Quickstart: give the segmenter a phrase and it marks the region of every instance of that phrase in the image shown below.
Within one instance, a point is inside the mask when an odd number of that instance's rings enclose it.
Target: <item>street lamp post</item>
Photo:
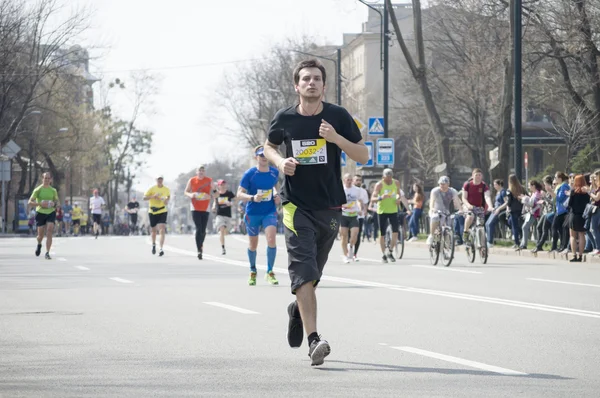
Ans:
[[[341,48],[336,48],[336,59],[331,58],[296,50],[290,50],[290,51],[301,54],[318,58],[330,61],[334,63],[336,70],[336,99],[337,105],[342,105],[342,88],[341,65]]]
[[[514,156],[515,174],[520,181],[522,181],[522,119],[522,0],[515,0],[514,3],[514,65]]]

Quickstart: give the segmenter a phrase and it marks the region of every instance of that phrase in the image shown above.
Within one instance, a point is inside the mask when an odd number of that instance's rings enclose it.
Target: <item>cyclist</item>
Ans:
[[[387,264],[388,260],[396,262],[390,249],[386,256],[385,237],[388,221],[392,229],[392,234],[391,247],[395,247],[397,242],[399,226],[398,210],[398,206],[401,202],[408,209],[409,205],[404,193],[400,188],[400,182],[393,178],[393,170],[388,168],[383,171],[383,179],[375,185],[372,196],[372,200],[378,203],[377,209],[380,232],[379,240],[382,253],[382,262]],[[408,210],[407,214],[411,214]]]
[[[483,173],[481,169],[475,168],[472,172],[472,178],[464,184],[462,201],[467,209],[474,213],[474,214],[470,214],[465,217],[465,225],[463,233],[463,241],[467,240],[469,236],[469,230],[475,218],[475,214],[483,218],[485,209],[493,209],[494,207],[492,200],[491,193],[487,184],[483,180]],[[482,210],[477,210],[478,208]]]
[[[430,220],[430,234],[427,239],[427,244],[430,245],[433,243],[433,232],[436,231],[441,221],[440,216],[437,212],[441,211],[448,214],[450,213],[450,205],[452,202],[456,211],[462,208],[462,204],[458,196],[458,192],[454,188],[450,187],[450,179],[446,176],[439,177],[438,184],[440,186],[433,189],[430,194],[429,214]]]

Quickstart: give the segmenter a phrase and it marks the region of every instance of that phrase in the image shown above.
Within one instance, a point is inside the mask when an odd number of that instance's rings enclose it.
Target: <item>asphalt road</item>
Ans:
[[[34,257],[35,242],[31,239],[0,239],[0,397],[131,397],[228,396],[455,397],[598,397],[600,389],[600,265],[587,263],[574,264],[530,258],[492,256],[488,264],[469,264],[460,252],[450,268],[429,266],[428,252],[408,243],[404,258],[396,263],[380,264],[380,253],[374,243],[363,243],[359,262],[343,265],[340,246],[336,243],[319,289],[319,332],[332,345],[332,352],[322,367],[310,367],[306,341],[300,349],[293,350],[286,345],[287,306],[291,299],[283,238],[278,236],[279,248],[276,272],[281,286],[269,286],[263,279],[265,266],[259,272],[258,286],[249,288],[245,236],[228,236],[228,254],[222,257],[217,238],[207,237],[205,261],[196,259],[192,235],[168,236],[165,257],[151,256],[148,237],[57,238],[52,261]],[[267,260],[262,236],[258,259],[263,266]]]

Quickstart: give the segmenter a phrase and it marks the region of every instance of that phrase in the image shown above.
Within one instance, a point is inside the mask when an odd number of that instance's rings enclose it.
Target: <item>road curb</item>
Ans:
[[[489,249],[489,254],[502,256],[525,257],[544,259],[567,262],[572,258],[572,253],[565,254],[561,254],[545,252],[532,253],[530,250],[518,250],[493,247],[494,248]],[[600,256],[593,256],[589,254],[584,254],[582,262],[594,264],[600,264]],[[427,248],[427,243],[420,241],[422,242],[406,242],[408,247],[417,245],[424,248]],[[456,252],[464,252],[464,245],[454,247]]]

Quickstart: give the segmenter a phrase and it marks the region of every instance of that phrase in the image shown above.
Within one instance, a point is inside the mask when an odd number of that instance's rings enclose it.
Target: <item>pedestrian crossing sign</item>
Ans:
[[[368,131],[368,135],[375,136],[383,136],[384,134],[384,118],[382,117],[371,117],[368,124],[369,126]]]

